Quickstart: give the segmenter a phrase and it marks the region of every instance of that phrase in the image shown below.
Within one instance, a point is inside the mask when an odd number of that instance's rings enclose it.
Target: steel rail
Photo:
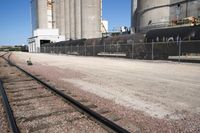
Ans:
[[[93,118],[97,122],[103,126],[110,131],[118,133],[130,133],[129,131],[120,126],[109,120],[103,116],[94,111],[87,107],[82,104],[76,100],[60,91],[54,87],[43,81],[38,78],[30,73],[23,69],[17,65],[11,62],[10,59],[11,54],[10,54],[7,60],[4,56],[3,58],[12,66],[14,66],[26,74],[31,77],[44,86],[44,87],[53,92],[57,95],[61,97],[69,102],[75,107],[82,113],[84,113],[89,116]]]
[[[2,97],[3,102],[6,112],[8,120],[8,122],[13,133],[20,133],[20,132],[17,126],[13,113],[9,103],[7,95],[3,86],[3,84],[1,80],[0,81],[0,90]]]
[[[4,52],[1,56],[0,54],[0,57],[6,56],[5,55],[9,53],[7,52],[5,54]]]

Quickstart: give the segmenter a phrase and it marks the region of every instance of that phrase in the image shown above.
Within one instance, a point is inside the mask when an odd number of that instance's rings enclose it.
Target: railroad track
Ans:
[[[96,107],[92,104],[84,105],[85,100],[80,98],[77,102],[70,94],[70,92],[64,92],[66,90],[60,90],[52,86],[47,82],[43,81],[37,77],[29,73],[23,69],[16,65],[10,61],[10,54],[7,53],[8,57],[6,59],[5,54],[1,56],[0,61],[0,88],[3,99],[3,101],[7,115],[8,120],[11,128],[14,133],[23,132],[73,132],[115,132],[126,133],[130,132],[111,121],[110,121],[101,114],[107,112],[102,110],[94,111],[91,109]],[[70,95],[65,95],[67,93]]]

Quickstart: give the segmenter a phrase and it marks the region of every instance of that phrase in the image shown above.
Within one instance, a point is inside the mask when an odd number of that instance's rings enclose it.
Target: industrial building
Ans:
[[[96,38],[101,37],[102,25],[102,17],[101,19],[102,13],[102,0],[31,0],[32,27],[33,33],[32,32],[32,37],[28,39],[29,45],[29,51],[32,52],[40,52],[40,45],[44,43],[57,42],[67,40],[72,40],[84,38]]]
[[[102,37],[102,33],[107,34],[108,28],[108,22],[102,20],[102,0],[31,0],[32,26],[33,32],[32,37],[28,39],[30,52],[40,52],[40,45],[44,43],[56,42],[68,40],[73,40],[85,38],[87,39],[91,38],[95,38]],[[176,25],[192,24],[195,25],[194,20],[200,18],[200,0],[136,0],[132,0],[131,3],[132,8],[131,11],[131,22],[132,32],[141,33],[145,33],[149,30],[153,29],[169,27]]]
[[[131,11],[132,20],[131,24],[133,28],[133,31],[140,32],[145,32],[151,29],[167,27],[171,26],[175,21],[183,20],[189,17],[199,18],[200,16],[200,0],[132,0],[132,13]]]

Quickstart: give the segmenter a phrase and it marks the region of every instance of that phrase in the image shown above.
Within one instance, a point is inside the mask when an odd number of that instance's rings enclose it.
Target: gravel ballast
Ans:
[[[55,86],[69,90],[77,95],[82,95],[99,106],[110,110],[117,115],[121,116],[121,120],[117,122],[122,125],[127,126],[133,131],[135,130],[145,132],[193,132],[199,132],[200,128],[200,90],[199,92],[200,84],[199,80],[200,78],[200,64],[185,63],[181,63],[166,61],[145,61],[109,58],[83,57],[42,54],[20,53],[14,53],[12,59],[16,61],[16,63],[33,72],[40,75],[54,83]],[[27,66],[25,61],[30,58],[34,65],[32,66]]]

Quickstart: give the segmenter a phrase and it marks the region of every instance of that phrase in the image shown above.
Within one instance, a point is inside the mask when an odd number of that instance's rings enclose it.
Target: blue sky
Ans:
[[[27,44],[27,38],[31,36],[31,32],[30,5],[30,0],[0,0],[1,4],[0,5],[0,45],[8,45],[23,44]],[[109,29],[113,29],[113,27],[126,26],[130,26],[130,16],[131,0],[103,0],[103,18],[109,21]]]
[[[103,0],[103,19],[105,19],[109,21],[109,29],[111,29],[112,31],[113,27],[127,26],[130,27],[131,19],[131,0]]]

